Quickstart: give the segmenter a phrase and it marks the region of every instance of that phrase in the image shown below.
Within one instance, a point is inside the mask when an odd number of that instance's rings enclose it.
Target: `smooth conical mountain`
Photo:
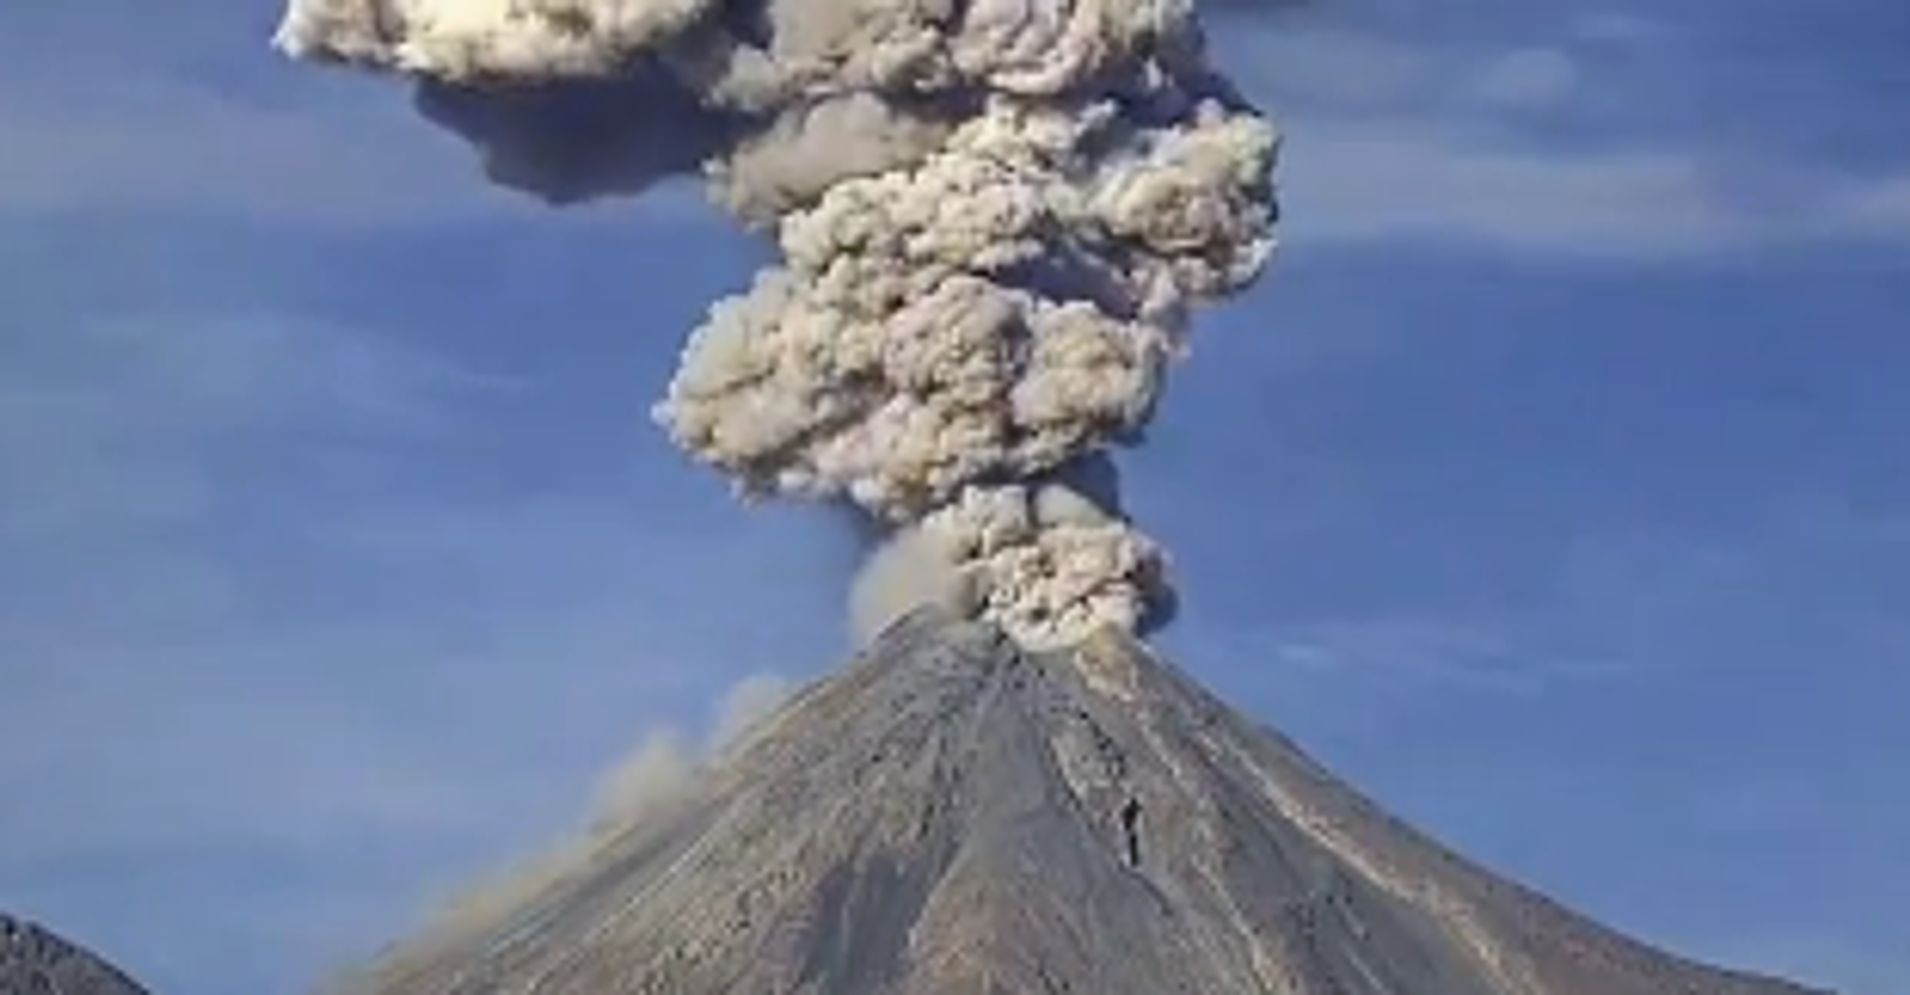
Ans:
[[[363,982],[376,995],[997,995],[1223,995],[1797,995],[1807,988],[1703,966],[1636,943],[1471,864],[1392,818],[1344,786],[1288,742],[1236,714],[1136,643],[1110,634],[1063,655],[1027,655],[986,627],[921,613],[896,625],[846,670],[806,691],[720,757],[684,798],[609,836],[569,874],[508,911],[401,949]]]
[[[40,927],[0,914],[0,995],[146,995],[146,990],[96,956]]]

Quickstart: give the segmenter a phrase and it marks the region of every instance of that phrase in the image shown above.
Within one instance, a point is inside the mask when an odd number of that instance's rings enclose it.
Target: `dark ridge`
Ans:
[[[40,927],[0,914],[0,995],[147,995],[146,990],[96,956]]]

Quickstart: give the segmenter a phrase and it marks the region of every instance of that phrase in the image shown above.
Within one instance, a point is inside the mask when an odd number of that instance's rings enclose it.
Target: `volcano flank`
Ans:
[[[1803,995],[1809,988],[1690,963],[1626,938],[1471,864],[1356,795],[1285,739],[1238,715],[1131,638],[1110,630],[1069,651],[1028,652],[990,626],[925,609],[892,626],[848,668],[808,689],[726,749],[684,796],[604,835],[586,859],[521,903],[396,950],[357,989],[374,995],[808,993],[842,995],[1269,993],[1298,995]]]

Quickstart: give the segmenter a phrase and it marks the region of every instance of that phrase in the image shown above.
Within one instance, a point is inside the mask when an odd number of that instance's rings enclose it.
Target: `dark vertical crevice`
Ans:
[[[1120,817],[1125,841],[1126,861],[1130,867],[1139,868],[1142,861],[1139,826],[1142,808],[1138,799],[1129,798],[1121,810]]]

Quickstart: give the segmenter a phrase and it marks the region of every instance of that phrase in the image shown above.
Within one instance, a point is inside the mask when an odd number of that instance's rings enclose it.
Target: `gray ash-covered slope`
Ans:
[[[60,938],[40,927],[0,914],[0,995],[146,995],[146,991],[126,976],[87,951]]]
[[[365,980],[380,995],[703,993],[853,995],[1276,993],[1288,995],[1796,995],[1806,988],[1685,962],[1622,937],[1470,864],[1386,815],[1305,757],[1293,744],[1248,722],[1126,637],[1099,638],[1068,654],[1024,655],[986,627],[920,614],[895,627],[846,671],[808,690],[724,754],[687,797],[613,836],[571,874],[512,911],[405,948]]]

